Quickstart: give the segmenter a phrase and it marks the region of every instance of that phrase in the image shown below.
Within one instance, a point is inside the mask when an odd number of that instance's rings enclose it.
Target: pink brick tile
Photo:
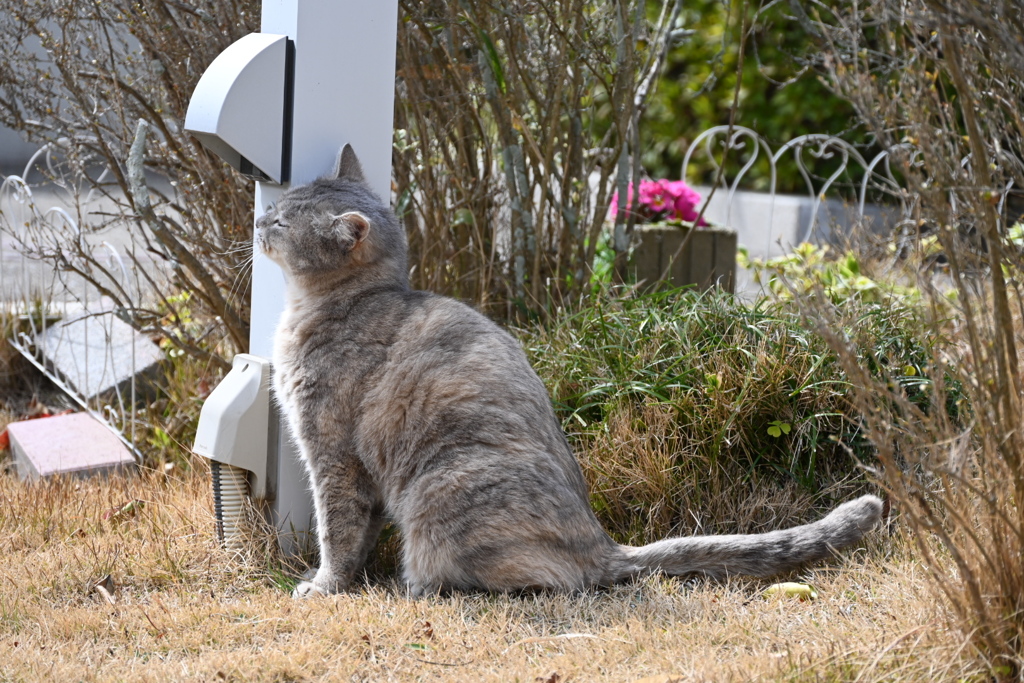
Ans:
[[[82,475],[134,465],[134,459],[124,445],[109,429],[87,413],[76,413],[61,416],[11,423],[8,427],[12,452],[21,479],[35,479],[59,473]]]

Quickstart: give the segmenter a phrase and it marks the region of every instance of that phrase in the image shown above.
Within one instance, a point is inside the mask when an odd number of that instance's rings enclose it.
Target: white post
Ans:
[[[397,16],[397,0],[263,0],[261,32],[288,36],[294,43],[294,71],[290,179],[284,186],[257,181],[255,210],[257,219],[291,185],[305,184],[330,171],[343,144],[350,143],[357,152],[369,184],[386,202],[390,196]],[[270,444],[269,467],[276,467],[277,491],[272,507],[273,521],[283,531],[282,544],[286,551],[301,545],[312,520],[312,505],[306,481],[285,426],[282,422]],[[284,303],[284,282],[279,268],[256,251],[252,274],[250,354],[271,358],[273,337]],[[260,102],[253,102],[253,113],[259,115]],[[298,536],[288,536],[293,529]]]

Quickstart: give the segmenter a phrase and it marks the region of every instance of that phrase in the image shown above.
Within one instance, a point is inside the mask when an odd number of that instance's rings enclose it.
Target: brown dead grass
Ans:
[[[144,474],[86,481],[62,480],[26,485],[7,473],[0,480],[0,681],[216,680],[359,680],[632,681],[651,676],[680,676],[682,680],[822,680],[853,681],[958,679],[979,673],[957,636],[946,630],[946,618],[902,534],[875,533],[868,545],[830,566],[809,570],[800,576],[816,585],[821,597],[814,602],[762,597],[763,582],[733,581],[724,584],[661,578],[582,595],[465,595],[412,601],[394,582],[362,587],[350,594],[298,603],[272,581],[267,567],[238,564],[215,545],[207,479],[201,474]],[[135,498],[147,503],[137,515],[120,521],[103,520],[103,512]],[[93,587],[109,573],[113,582],[113,605]]]

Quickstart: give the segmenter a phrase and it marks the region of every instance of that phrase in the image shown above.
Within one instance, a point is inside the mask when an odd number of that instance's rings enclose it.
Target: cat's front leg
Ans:
[[[317,586],[316,581],[321,568],[314,568],[304,573],[302,578],[306,580],[299,583],[293,591],[292,598],[304,598],[335,593],[344,591],[344,587],[338,587],[336,591],[325,590]],[[364,537],[364,546],[359,555],[363,558],[359,565],[365,564],[365,560],[376,545],[382,530],[387,521],[382,509],[373,515],[367,527],[367,532]]]
[[[354,457],[334,457],[324,462],[308,461],[311,478],[320,554],[320,565],[312,579],[298,584],[293,593],[294,598],[304,598],[338,593],[345,590],[364,563],[367,555],[374,546],[383,524],[382,509],[377,489],[360,461]]]

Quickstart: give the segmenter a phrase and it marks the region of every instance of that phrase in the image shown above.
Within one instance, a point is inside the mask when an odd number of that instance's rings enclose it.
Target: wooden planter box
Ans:
[[[657,286],[663,272],[689,232],[693,233],[680,255],[672,264],[667,280],[674,286],[694,285],[702,291],[716,285],[730,292],[734,292],[737,251],[737,237],[735,232],[722,228],[708,227],[693,229],[683,226],[663,224],[645,224],[636,226],[634,239],[638,241],[632,253],[631,266],[638,282],[645,290]]]

